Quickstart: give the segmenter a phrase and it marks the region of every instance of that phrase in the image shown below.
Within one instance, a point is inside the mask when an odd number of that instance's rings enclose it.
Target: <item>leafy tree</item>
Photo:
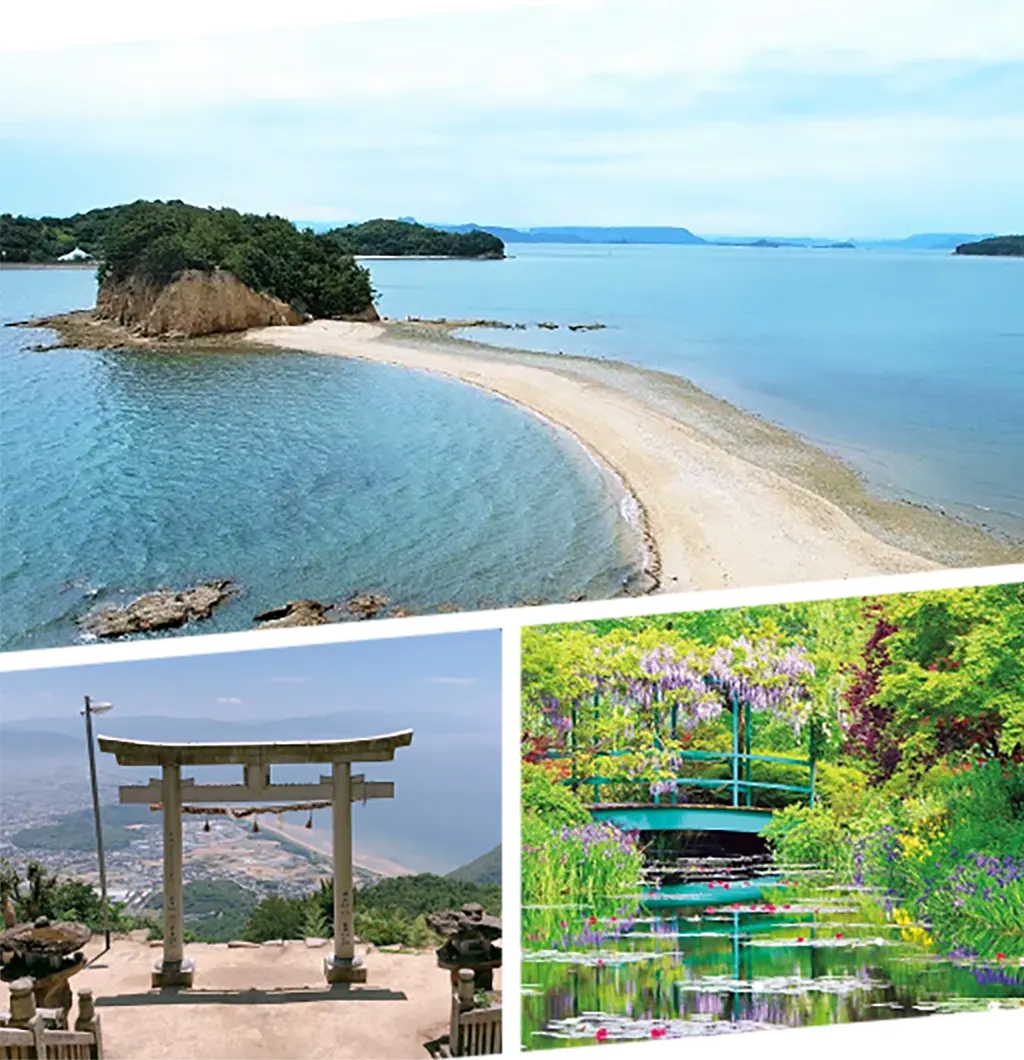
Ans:
[[[247,941],[260,942],[282,939],[300,939],[305,937],[303,929],[306,917],[307,903],[303,900],[291,899],[280,896],[269,896],[258,903],[248,916],[243,931],[243,939]]]

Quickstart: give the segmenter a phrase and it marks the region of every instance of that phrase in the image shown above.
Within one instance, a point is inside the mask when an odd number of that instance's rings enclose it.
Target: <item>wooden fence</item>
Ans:
[[[459,971],[459,983],[453,993],[449,1037],[449,1048],[452,1057],[462,1057],[500,1054],[502,1050],[502,1018],[500,1005],[482,1009],[474,1007],[474,972],[468,968]]]

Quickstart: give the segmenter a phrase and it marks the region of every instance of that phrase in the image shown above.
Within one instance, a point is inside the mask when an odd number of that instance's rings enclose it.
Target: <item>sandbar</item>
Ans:
[[[502,396],[564,428],[619,477],[640,504],[651,548],[650,571],[662,593],[923,571],[957,565],[1009,562],[1016,551],[977,529],[927,511],[869,497],[852,470],[785,431],[737,409],[682,380],[620,364],[494,348],[459,341],[436,329],[322,320],[305,324],[247,331],[246,339],[257,344],[378,362],[446,376]],[[837,478],[832,492],[851,494],[843,506],[820,485],[827,476],[820,463]]]

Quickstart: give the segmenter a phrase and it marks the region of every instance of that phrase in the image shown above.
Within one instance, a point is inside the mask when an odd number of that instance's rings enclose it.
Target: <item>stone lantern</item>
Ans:
[[[489,991],[493,989],[493,970],[502,964],[502,948],[494,943],[502,937],[502,923],[500,918],[490,915],[477,903],[466,903],[460,911],[451,910],[435,912],[426,917],[427,926],[448,940],[436,950],[438,966],[450,972],[453,985],[458,986],[460,969],[470,969],[474,974],[474,987],[476,991]]]

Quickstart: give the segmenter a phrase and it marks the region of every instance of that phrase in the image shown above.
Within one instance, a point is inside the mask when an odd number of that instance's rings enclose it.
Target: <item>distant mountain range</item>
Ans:
[[[703,244],[708,242],[686,228],[665,226],[624,226],[620,227],[564,226],[519,229],[497,226],[467,225],[441,225],[437,226],[449,231],[463,233],[479,229],[496,236],[506,243],[616,244],[642,244],[653,245],[676,244]]]
[[[454,233],[485,232],[497,237],[507,244],[523,243],[570,244],[704,245],[718,245],[764,247],[791,247],[938,250],[953,250],[959,245],[992,237],[990,233],[919,233],[904,238],[882,239],[835,239],[828,237],[802,237],[759,235],[730,235],[698,236],[688,228],[676,226],[558,226],[519,228],[495,225],[431,223],[427,226]],[[312,228],[316,232],[328,231],[342,223],[295,221],[296,226]],[[399,221],[419,225],[412,217],[401,217]]]

